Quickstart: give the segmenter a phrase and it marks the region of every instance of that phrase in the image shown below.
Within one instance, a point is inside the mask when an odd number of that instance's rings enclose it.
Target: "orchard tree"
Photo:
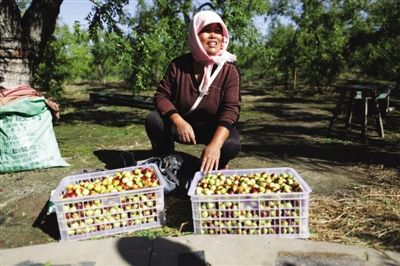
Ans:
[[[324,5],[324,2],[305,0],[303,3],[303,14],[299,22],[300,30],[297,39],[297,44],[299,48],[297,54],[298,65],[302,65],[303,79],[311,86],[320,90],[332,83],[344,67],[344,61],[343,54],[345,45],[347,41],[342,21],[340,18],[340,13],[339,8],[335,1],[331,1],[330,5]]]
[[[281,46],[277,64],[283,68],[286,87],[287,87],[290,75],[293,83],[292,89],[296,89],[296,82],[298,77],[312,88],[316,88],[321,92],[323,88],[332,83],[345,68],[345,49],[348,39],[346,29],[345,19],[343,19],[343,5],[347,2],[353,1],[339,1],[335,0],[329,1],[297,0],[274,0],[269,14],[273,17],[276,16],[282,16],[289,18],[295,30],[291,35]]]
[[[56,29],[54,34],[52,35],[45,48],[43,54],[37,67],[36,66],[34,77],[32,83],[34,87],[40,87],[42,91],[45,90],[48,96],[54,99],[58,100],[62,94],[62,84],[73,75],[74,69],[72,65],[73,61],[70,57],[68,52],[69,40],[68,35],[71,35],[66,25]]]
[[[179,1],[155,1],[152,6],[148,6],[145,1],[139,1],[137,8],[136,16],[131,19],[130,23],[132,30],[130,34],[132,58],[131,65],[131,73],[129,80],[134,93],[148,89],[152,89],[156,85],[163,75],[168,64],[173,58],[187,51],[186,41],[187,27],[190,21],[190,14],[193,8],[191,0],[183,0]]]
[[[64,30],[60,32],[56,31],[55,35],[64,41],[69,50],[70,72],[71,74],[67,81],[84,80],[89,80],[95,77],[92,64],[94,57],[90,52],[90,43],[89,36],[87,30],[82,28],[79,22],[74,22],[72,33],[66,25],[59,27]]]
[[[97,35],[90,48],[90,52],[93,56],[92,55],[93,66],[97,68],[93,70],[97,72],[99,80],[104,84],[106,83],[105,77],[111,72],[110,65],[106,63],[110,62],[116,63],[113,65],[118,65],[117,61],[119,56],[119,52],[121,45],[121,41],[122,41],[121,37],[112,32],[110,33],[102,31],[99,31]]]
[[[293,76],[293,87],[296,88],[296,82],[295,71],[296,69],[294,65],[295,60],[293,50],[293,43],[292,43],[295,38],[295,33],[296,31],[292,25],[282,25],[279,21],[273,25],[270,31],[267,41],[265,49],[267,51],[269,51],[270,57],[268,67],[259,67],[264,70],[264,73],[268,73],[268,76],[273,79],[275,84],[279,84],[283,81],[286,89],[290,88],[289,87],[289,82]]]
[[[15,0],[0,0],[0,85],[4,87],[10,87],[19,84],[31,84],[35,70],[46,46],[54,31],[62,0],[32,0],[29,6],[22,16],[19,6]],[[22,6],[28,6],[27,1],[22,1]]]
[[[379,1],[372,1],[367,5],[359,6],[357,10],[357,15],[353,17],[353,22],[352,27],[349,33],[350,38],[347,47],[348,65],[358,68],[364,75],[382,80],[393,81],[398,89],[400,86],[400,55],[399,51],[400,43],[400,1],[386,0]]]
[[[342,73],[349,71],[358,73],[365,77],[376,78],[388,81],[394,81],[399,87],[400,79],[400,59],[398,51],[400,44],[400,2],[391,0],[350,0],[346,1],[336,0],[315,1],[311,0],[273,0],[268,14],[272,17],[283,17],[290,20],[295,31],[291,38],[281,44],[281,53],[276,64],[288,68],[283,76],[288,77],[287,73],[292,72],[293,89],[297,76],[311,87],[321,89],[333,82]],[[271,46],[267,42],[267,47]]]
[[[65,81],[73,82],[79,80],[88,80],[98,77],[94,74],[97,69],[92,69],[97,65],[92,64],[93,58],[89,48],[89,40],[87,31],[81,28],[79,23],[75,23],[72,32],[67,25],[57,25],[55,31],[47,44],[39,63],[35,71],[33,86],[38,87],[43,91],[46,91],[48,96],[50,96],[56,99],[62,95],[62,86]]]

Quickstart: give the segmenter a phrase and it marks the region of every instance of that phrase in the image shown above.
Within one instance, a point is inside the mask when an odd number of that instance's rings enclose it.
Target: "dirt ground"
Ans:
[[[400,223],[399,203],[400,187],[400,96],[395,94],[390,98],[394,111],[387,114],[384,119],[385,139],[380,139],[374,129],[374,121],[370,118],[368,130],[369,144],[364,144],[360,137],[360,127],[358,118],[348,132],[344,130],[343,117],[340,117],[333,132],[328,133],[328,125],[338,96],[330,91],[323,94],[305,90],[293,93],[277,88],[263,89],[264,84],[244,84],[242,92],[242,109],[238,126],[242,141],[242,152],[228,165],[232,169],[267,168],[272,167],[293,167],[312,188],[310,208],[310,223],[311,239],[370,246],[400,251],[400,232],[398,228],[387,229]],[[136,161],[150,157],[150,146],[142,124],[149,110],[127,106],[91,104],[88,93],[107,90],[128,93],[119,87],[107,87],[84,84],[77,86],[67,86],[61,118],[54,126],[61,153],[71,167],[45,169],[0,175],[0,249],[57,241],[59,237],[56,215],[46,215],[48,197],[64,176],[80,173],[85,169],[112,169],[129,164],[131,153]],[[166,197],[167,223],[164,229],[148,234],[159,235],[177,235],[192,232],[190,199],[178,193]],[[370,211],[360,208],[360,213],[354,212],[352,218],[359,221],[349,223],[350,216],[343,215],[344,210],[337,209],[351,206],[344,202],[340,205],[332,205],[339,200],[349,200],[348,204],[356,204],[358,199],[370,199],[371,191],[380,193],[379,202],[370,202],[372,207],[385,212],[384,224],[365,224],[371,222]],[[191,175],[202,147],[176,145],[178,150],[187,159],[185,175]],[[359,228],[370,233],[367,237],[357,233]],[[337,220],[341,221],[341,229],[334,226]],[[369,226],[374,227],[376,231],[364,229]],[[347,216],[347,224],[342,220]],[[362,208],[366,203],[360,202]]]

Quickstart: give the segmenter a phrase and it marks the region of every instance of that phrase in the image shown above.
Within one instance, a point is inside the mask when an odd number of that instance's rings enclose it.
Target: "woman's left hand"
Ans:
[[[213,170],[218,170],[220,155],[220,146],[214,143],[211,143],[205,147],[202,153],[201,160],[201,165],[200,170],[204,173],[208,173]]]

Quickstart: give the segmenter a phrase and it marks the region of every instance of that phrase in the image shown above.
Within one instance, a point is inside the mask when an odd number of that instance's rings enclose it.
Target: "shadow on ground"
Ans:
[[[400,145],[399,141],[400,125],[400,102],[396,99],[392,99],[391,104],[394,108],[394,112],[387,113],[384,119],[385,138],[379,138],[375,129],[375,121],[372,116],[368,122],[368,143],[364,143],[361,133],[361,120],[356,113],[350,130],[344,130],[344,113],[340,116],[333,131],[329,133],[329,124],[337,98],[330,94],[318,95],[318,99],[312,97],[285,97],[281,95],[274,95],[270,92],[263,96],[248,99],[244,104],[244,114],[237,125],[242,138],[242,147],[241,156],[255,156],[267,158],[275,155],[284,159],[288,157],[297,157],[326,160],[332,163],[354,163],[381,164],[387,167],[400,168]]]
[[[250,156],[253,155],[262,155],[267,151],[279,156],[302,157],[326,160],[328,161],[346,163],[344,162],[356,163],[381,164],[387,167],[399,167],[400,159],[400,153],[379,152],[370,150],[362,147],[357,149],[353,147],[339,147],[336,145],[310,145],[298,144],[292,145],[288,144],[284,145],[280,144],[274,145],[270,145],[242,145],[242,151]]]
[[[255,156],[268,157],[271,153],[280,157],[301,157],[326,160],[328,161],[344,163],[348,162],[353,163],[382,164],[388,167],[400,167],[400,153],[397,144],[383,141],[369,141],[375,143],[375,147],[371,145],[349,145],[338,143],[329,143],[328,139],[326,143],[309,142],[301,136],[305,134],[312,137],[324,137],[320,134],[323,129],[313,128],[315,129],[287,126],[265,126],[265,128],[261,128],[246,130],[240,130],[241,134],[246,141],[242,145],[241,153],[247,156]]]
[[[134,238],[121,238],[117,243],[117,249],[122,258],[130,265],[134,266],[137,265],[144,265],[167,266],[171,265],[181,266],[185,266],[189,265],[194,266],[207,266],[204,250],[198,251],[193,251],[187,246],[162,238],[151,239],[143,237],[136,237]]]
[[[46,203],[41,210],[39,214],[35,220],[32,225],[32,227],[37,228],[38,228],[43,232],[50,237],[55,240],[60,240],[60,235],[56,213],[47,214],[48,208],[49,207],[47,201]]]
[[[65,114],[62,115],[59,123],[71,124],[82,123],[95,124],[107,126],[115,126],[120,127],[132,125],[143,125],[146,117],[149,111],[130,107],[127,107],[123,110],[112,110],[112,108],[99,110],[99,106],[91,106],[93,105],[85,106],[75,102],[75,107],[77,111]]]
[[[61,112],[61,118],[58,123],[72,124],[81,123],[88,123],[109,126],[115,126],[119,127],[133,125],[143,125],[147,115],[154,107],[150,107],[148,103],[145,105],[141,104],[133,98],[131,91],[126,89],[123,85],[114,83],[106,85],[102,84],[96,85],[83,83],[85,84],[76,84],[88,86],[83,91],[85,92],[79,97],[64,99],[60,100]],[[103,94],[118,95],[118,97],[112,97],[99,101],[95,101],[88,96],[93,94]],[[72,93],[75,93],[74,89],[70,89]],[[82,89],[75,89],[78,91],[83,90]],[[145,97],[137,96],[143,98]]]

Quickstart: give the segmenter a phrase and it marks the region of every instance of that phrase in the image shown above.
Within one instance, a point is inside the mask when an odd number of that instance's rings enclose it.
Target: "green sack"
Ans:
[[[0,107],[0,173],[7,173],[19,171],[60,166],[68,166],[69,164],[61,157],[53,129],[52,120],[52,114],[46,105],[44,97],[37,97],[33,98],[29,97],[14,101]]]

